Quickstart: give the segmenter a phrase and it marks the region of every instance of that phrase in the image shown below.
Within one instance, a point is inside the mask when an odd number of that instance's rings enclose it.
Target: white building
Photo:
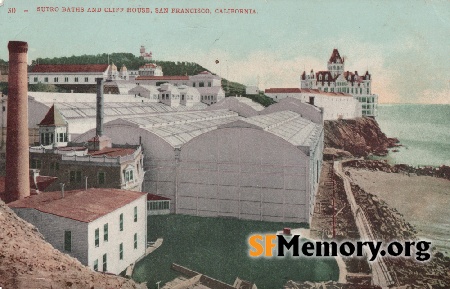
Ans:
[[[345,59],[341,57],[337,49],[334,49],[327,65],[328,70],[324,71],[319,71],[315,73],[312,69],[308,75],[305,70],[301,76],[301,89],[317,89],[324,92],[328,92],[345,93],[350,94],[362,104],[362,116],[377,116],[377,110],[378,96],[372,93],[371,86],[372,78],[368,71],[362,75],[358,75],[357,71],[353,72],[345,71]]]
[[[152,54],[151,50],[148,54],[146,51],[145,46],[142,45],[140,48],[140,56],[146,61],[151,61],[152,59]]]
[[[112,72],[112,67],[106,64],[90,64],[88,65],[34,65],[28,75],[29,84],[35,84],[40,83],[49,84],[72,85],[85,85],[89,84],[93,85],[97,84],[95,78],[102,78],[107,79],[110,72]]]
[[[256,220],[287,222],[309,222],[313,211],[322,161],[323,139],[323,125],[303,118],[300,113],[286,110],[276,110],[270,113],[245,118],[230,110],[210,110],[159,114],[145,117],[128,117],[105,123],[104,128],[105,133],[119,143],[141,143],[145,152],[144,165],[146,172],[143,190],[170,199],[170,210],[174,213],[202,216],[217,216]],[[92,130],[78,137],[75,141],[80,142],[90,139],[96,132]],[[318,108],[300,103],[299,108],[306,106],[320,117],[321,112]]]
[[[299,99],[301,102],[310,104],[324,109],[324,120],[350,119],[363,116],[362,115],[361,105],[357,99],[353,98],[351,94],[340,92],[325,92],[318,89],[281,88],[271,88],[265,90],[265,94],[277,102],[288,97]]]
[[[85,190],[58,192],[49,192],[31,196],[8,204],[18,216],[37,227],[39,231],[53,247],[76,258],[83,264],[97,271],[107,272],[118,274],[145,254],[147,233],[147,197],[145,193],[112,189],[89,189]]]
[[[60,113],[68,121],[68,133],[72,140],[78,135],[96,127],[96,94],[80,93],[58,93],[36,92],[29,92],[29,99],[28,103],[29,111],[29,115],[28,119],[30,128],[37,128],[37,124],[41,122],[53,104],[56,104]],[[128,116],[142,116],[170,112],[196,110],[202,110],[208,106],[200,102],[189,106],[181,105],[177,107],[167,105],[149,98],[130,95],[126,95],[104,94],[104,116],[105,122]],[[0,115],[5,119],[4,127],[6,124],[6,99],[4,105],[5,111],[0,111]]]
[[[152,63],[147,63],[140,67],[139,68],[138,72],[139,76],[163,76],[163,74],[162,67]]]

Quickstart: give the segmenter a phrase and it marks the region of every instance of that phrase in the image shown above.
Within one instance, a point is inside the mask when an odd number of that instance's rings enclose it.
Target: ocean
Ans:
[[[445,165],[450,166],[450,105],[397,104],[385,104],[378,106],[378,115],[376,119],[382,131],[389,137],[395,137],[399,139],[403,147],[395,148],[399,152],[390,151],[388,156],[384,158],[393,164],[408,164],[414,166],[436,166]]]

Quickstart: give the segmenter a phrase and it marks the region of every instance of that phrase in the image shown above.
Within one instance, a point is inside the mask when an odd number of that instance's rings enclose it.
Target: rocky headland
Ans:
[[[395,138],[389,138],[383,133],[375,119],[367,117],[363,117],[359,118],[353,119],[329,120],[324,122],[324,139],[325,157],[330,157],[331,154],[340,157],[348,157],[349,155],[357,157],[365,157],[369,155],[376,155],[383,156],[388,153],[388,148],[399,146],[399,140]]]

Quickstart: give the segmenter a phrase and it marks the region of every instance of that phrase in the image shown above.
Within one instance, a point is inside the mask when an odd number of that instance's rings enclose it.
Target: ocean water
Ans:
[[[377,121],[382,131],[389,137],[394,137],[398,138],[403,146],[398,148],[399,152],[392,152],[392,148],[386,159],[391,163],[397,164],[401,163],[416,166],[422,166],[427,165],[431,166],[450,165],[450,105],[433,105],[411,104],[386,104],[379,105]]]

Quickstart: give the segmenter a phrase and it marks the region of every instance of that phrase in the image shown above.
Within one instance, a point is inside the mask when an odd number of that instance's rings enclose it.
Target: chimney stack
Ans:
[[[27,55],[28,46],[27,42],[15,41],[9,41],[8,46],[9,52],[8,101],[6,153],[6,178],[5,182],[6,198],[7,203],[30,196],[29,163],[29,146],[28,123],[28,98]]]
[[[104,82],[103,78],[96,78],[97,85],[96,120],[96,136],[88,141],[88,146],[89,150],[98,151],[108,147],[112,147],[111,139],[108,137],[103,135],[103,117],[104,119],[103,110],[104,105],[103,82]]]
[[[102,136],[103,134],[103,109],[104,105],[103,94],[103,78],[96,78],[97,86],[97,92],[96,113],[96,135],[98,136]]]

